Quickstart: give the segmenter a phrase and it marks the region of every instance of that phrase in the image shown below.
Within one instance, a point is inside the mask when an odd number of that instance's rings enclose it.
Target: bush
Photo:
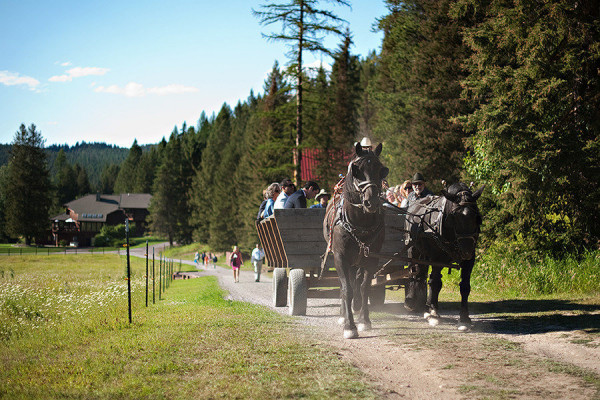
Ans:
[[[119,247],[125,243],[126,239],[125,224],[120,224],[114,226],[104,225],[101,230],[100,233],[93,238],[92,245],[96,247],[104,247],[108,246],[115,247]],[[135,231],[135,224],[130,224],[130,232]]]

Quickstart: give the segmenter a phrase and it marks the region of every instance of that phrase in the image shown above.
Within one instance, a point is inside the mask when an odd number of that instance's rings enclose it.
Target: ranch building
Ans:
[[[51,218],[52,224],[51,232],[52,236],[52,243],[57,246],[62,242],[72,246],[91,246],[92,238],[98,234],[104,225],[116,225],[123,224],[127,218],[131,224],[135,222],[135,231],[131,233],[136,236],[140,236],[144,234],[147,225],[146,218],[149,214],[148,210],[152,195],[144,193],[140,194],[128,194],[106,195],[97,193],[85,196],[65,204],[66,212]]]

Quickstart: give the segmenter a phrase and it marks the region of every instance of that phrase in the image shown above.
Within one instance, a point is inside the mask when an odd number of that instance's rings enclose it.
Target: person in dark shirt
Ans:
[[[413,191],[409,194],[408,199],[408,207],[409,207],[420,199],[424,198],[428,196],[433,196],[433,194],[425,185],[425,179],[423,175],[419,172],[417,172],[412,179],[412,183]]]
[[[306,208],[307,204],[306,200],[314,198],[320,189],[319,185],[313,181],[308,181],[303,188],[295,192],[288,197],[285,204],[285,208]]]
[[[263,192],[263,201],[260,205],[257,216],[257,220],[259,221],[263,219],[263,213],[265,209],[268,200],[266,197],[266,193],[267,189],[264,189]]]

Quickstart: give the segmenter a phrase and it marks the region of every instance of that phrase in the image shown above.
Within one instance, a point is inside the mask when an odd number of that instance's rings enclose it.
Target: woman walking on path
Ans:
[[[239,282],[239,275],[241,266],[243,263],[241,252],[239,250],[237,245],[233,247],[233,252],[231,256],[230,263],[232,267],[233,270],[234,282]]]

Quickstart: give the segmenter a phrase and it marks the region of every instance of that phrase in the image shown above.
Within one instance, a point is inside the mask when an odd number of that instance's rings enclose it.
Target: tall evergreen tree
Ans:
[[[6,242],[9,238],[8,234],[6,230],[6,210],[5,212],[6,204],[6,198],[7,176],[8,169],[7,165],[2,165],[0,168],[0,240]]]
[[[116,179],[114,187],[114,192],[118,194],[121,193],[135,193],[139,165],[142,154],[142,150],[138,143],[136,138],[129,152],[127,157],[120,167],[119,173]]]
[[[378,97],[377,132],[386,142],[391,153],[391,179],[401,181],[418,171],[422,172],[431,183],[442,180],[455,181],[459,179],[465,150],[463,142],[466,134],[460,125],[453,121],[453,117],[469,111],[470,103],[461,97],[461,81],[466,75],[463,64],[470,51],[462,41],[461,30],[470,24],[469,15],[459,18],[450,18],[449,11],[453,0],[414,0],[401,2],[394,0],[388,2],[391,14],[382,19],[380,26],[384,31],[384,42],[381,59],[382,64],[379,85],[384,94]]]
[[[6,197],[6,229],[13,237],[20,236],[24,237],[26,244],[30,244],[33,238],[41,238],[49,227],[49,209],[51,205],[51,186],[48,167],[46,161],[46,155],[43,149],[44,141],[41,135],[33,124],[27,129],[23,123],[17,132],[12,143],[11,154],[7,172],[5,193]]]
[[[76,176],[77,196],[85,196],[91,192],[91,188],[87,172],[83,167],[76,163],[73,167],[74,173]]]
[[[473,132],[471,156],[466,160],[468,176],[488,183],[490,188],[484,208],[487,212],[486,230],[493,236],[525,241],[530,249],[563,253],[585,246],[597,246],[600,235],[600,102],[600,50],[600,9],[597,2],[591,0],[572,2],[553,0],[542,2],[465,1],[458,2],[455,10],[458,16],[477,10],[484,13],[482,22],[466,30],[466,40],[474,53],[468,61],[469,75],[465,80],[466,96],[479,100],[478,108],[463,120],[467,129]]]
[[[330,33],[341,35],[340,25],[344,20],[335,15],[332,11],[318,8],[319,0],[288,0],[284,2],[263,4],[259,11],[253,10],[253,14],[258,17],[262,25],[267,26],[274,24],[281,24],[281,32],[262,35],[270,40],[285,42],[289,46],[290,70],[296,81],[295,87],[296,91],[296,131],[295,146],[293,154],[295,167],[294,176],[297,182],[301,181],[301,147],[303,139],[303,79],[304,75],[303,66],[303,51],[331,54],[329,50],[323,45],[323,39],[321,35]],[[330,0],[334,5],[349,6],[349,2],[345,0]]]
[[[56,189],[57,206],[61,207],[66,203],[75,199],[79,193],[78,194],[77,176],[76,172],[67,160],[66,155],[63,149],[61,149],[56,158],[54,164],[54,168],[56,172],[54,185]]]
[[[101,174],[99,192],[105,194],[114,194],[114,187],[116,179],[119,173],[120,168],[119,165],[111,164],[106,166],[103,170]]]

